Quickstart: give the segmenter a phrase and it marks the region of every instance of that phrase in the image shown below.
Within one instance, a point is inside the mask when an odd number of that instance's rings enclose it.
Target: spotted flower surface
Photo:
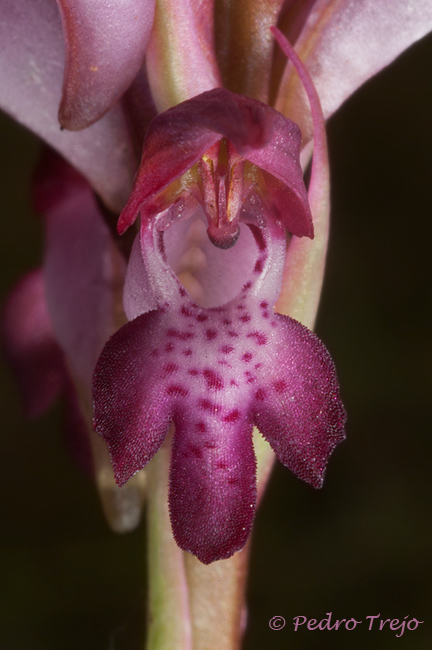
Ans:
[[[183,147],[175,157],[170,144],[171,178],[164,162],[165,152],[158,142],[158,122],[146,136],[153,144],[161,169],[152,164],[152,174],[145,173],[153,146],[145,147],[142,166],[121,224],[144,204],[140,240],[135,243],[126,280],[125,310],[130,321],[111,338],[99,359],[94,378],[95,427],[109,445],[117,481],[122,485],[152,458],[169,434],[170,424],[174,423],[169,499],[173,534],[180,547],[195,554],[204,563],[228,557],[244,545],[251,529],[256,503],[255,459],[251,433],[255,424],[276,452],[280,461],[313,486],[321,487],[326,461],[337,443],[342,440],[345,417],[332,360],[320,340],[297,321],[273,312],[279,294],[286,250],[286,223],[302,235],[310,229],[310,214],[298,159],[300,136],[294,124],[254,100],[241,99],[241,112],[234,94],[218,90],[186,102],[157,119],[179,126],[175,113],[187,115],[191,104],[209,105],[212,110],[180,129]],[[240,182],[241,196],[229,222],[230,173],[223,175],[225,204],[219,196],[218,215],[222,215],[222,244],[207,197],[213,196],[221,175],[209,178],[204,193],[187,184],[179,187],[185,199],[154,214],[163,201],[154,190],[154,178],[162,191],[183,173],[186,164],[195,163],[222,135],[227,137],[237,165],[244,165],[244,160],[258,162],[280,176],[269,177],[291,200],[276,213],[270,211],[265,187],[256,182],[258,170],[253,170]],[[201,269],[202,300],[197,302],[177,277],[174,266],[181,272],[181,243],[192,234],[205,261]],[[226,229],[234,222],[240,233],[226,246]],[[245,106],[255,128],[245,130],[241,141]],[[227,105],[230,100],[234,109],[227,117]],[[144,203],[153,199],[150,211]],[[231,277],[234,268],[239,277]]]

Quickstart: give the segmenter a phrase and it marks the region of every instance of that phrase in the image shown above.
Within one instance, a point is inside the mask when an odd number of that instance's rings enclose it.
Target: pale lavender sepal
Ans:
[[[47,182],[46,193],[47,197],[44,211],[46,230],[46,247],[44,270],[47,303],[55,335],[68,360],[73,376],[87,387],[91,385],[93,370],[102,347],[115,328],[115,300],[120,300],[121,282],[125,272],[125,263],[115,246],[108,228],[105,224],[94,196],[85,180],[57,156],[51,162],[45,161]],[[38,178],[39,188],[38,204],[44,209],[43,184],[43,169]]]
[[[0,25],[0,106],[15,119],[36,133],[58,151],[87,178],[92,187],[112,210],[120,211],[125,203],[129,193],[135,168],[135,159],[125,118],[121,108],[117,105],[97,123],[82,132],[76,133],[60,130],[57,114],[61,98],[64,63],[64,46],[60,16],[57,6],[52,0],[2,0]]]
[[[154,12],[154,0],[118,0],[114,3],[110,0],[57,0],[61,15],[66,46],[66,60],[62,99],[59,112],[60,123],[67,129],[78,130],[85,128],[101,118],[117,101],[133,81],[142,63],[152,25]]]
[[[329,118],[351,94],[371,77],[388,65],[407,48],[432,30],[432,3],[428,0],[409,1],[400,0],[318,0],[312,6],[309,16],[295,45],[297,51],[308,69],[319,95],[325,118]],[[281,85],[276,106],[300,124],[310,138],[310,124],[299,114],[305,107],[303,101],[296,107],[292,102],[298,102],[293,95],[292,81],[286,76]]]
[[[428,0],[418,0],[414,2],[405,0],[345,0],[341,2],[330,2],[326,0],[319,0],[311,13],[310,22],[305,25],[305,34],[313,27],[315,13],[323,12],[333,5],[330,20],[317,23],[322,29],[319,35],[319,40],[310,57],[305,60],[319,95],[325,117],[329,117],[341,104],[349,96],[368,79],[388,65],[403,51],[432,30],[432,3]]]

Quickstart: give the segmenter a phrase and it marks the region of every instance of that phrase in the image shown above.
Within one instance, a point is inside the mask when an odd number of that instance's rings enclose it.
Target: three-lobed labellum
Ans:
[[[270,218],[257,226],[251,205],[247,207],[238,246],[247,246],[255,261],[237,297],[217,307],[203,308],[193,300],[169,265],[164,239],[163,217],[142,223],[141,246],[134,245],[125,291],[132,293],[127,311],[131,321],[117,332],[106,345],[97,365],[94,380],[95,427],[108,443],[118,483],[123,484],[152,458],[167,437],[171,421],[175,425],[171,465],[169,503],[174,536],[180,547],[193,553],[204,563],[228,557],[244,545],[251,529],[256,501],[255,462],[251,430],[255,424],[267,439],[281,461],[300,477],[317,487],[321,485],[326,462],[335,445],[343,438],[344,411],[341,403],[333,364],[327,351],[317,337],[296,321],[272,311],[279,291],[286,245],[284,228]],[[202,218],[195,208],[189,216],[193,220]],[[137,285],[145,289],[141,294],[136,292]]]

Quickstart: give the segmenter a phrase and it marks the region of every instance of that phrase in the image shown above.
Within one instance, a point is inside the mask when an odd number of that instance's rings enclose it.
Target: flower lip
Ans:
[[[135,220],[140,210],[145,218],[165,209],[185,192],[199,196],[207,215],[214,209],[205,192],[215,186],[211,193],[220,198],[220,190],[226,189],[226,205],[233,210],[232,218],[240,212],[241,204],[251,192],[258,192],[263,200],[273,203],[287,230],[298,236],[313,236],[313,226],[299,158],[302,137],[297,125],[272,108],[256,100],[235,94],[219,87],[201,94],[158,115],[151,123],[145,138],[141,163],[130,198],[119,218],[118,230],[121,235]],[[201,174],[206,155],[216,161],[212,148],[223,139],[227,140],[228,156],[227,181],[214,183],[216,168],[206,170],[208,175],[201,180],[204,188],[200,188],[194,175],[185,174],[198,162]],[[243,165],[245,161],[267,173],[263,176],[264,187],[259,187],[252,174],[250,178],[244,173]],[[266,177],[271,179],[267,188]]]
[[[141,267],[132,260],[134,274],[144,273],[147,279],[146,293],[152,296],[151,304],[141,297],[141,306],[135,305],[135,317],[108,341],[97,364],[93,385],[95,415],[94,424],[109,446],[117,482],[122,485],[152,458],[166,438],[171,420],[175,425],[170,480],[170,513],[174,536],[180,548],[195,554],[204,564],[228,557],[244,546],[252,525],[256,500],[255,465],[252,443],[252,428],[254,423],[270,443],[280,460],[298,476],[316,487],[321,487],[326,463],[336,444],[342,440],[345,417],[332,362],[322,343],[302,325],[292,319],[273,312],[284,263],[286,241],[283,225],[269,218],[266,224],[244,226],[252,231],[258,254],[252,275],[235,298],[216,308],[202,308],[192,299],[169,266],[164,246],[164,233],[157,228],[159,219],[143,221],[141,232],[141,250],[135,245],[133,256],[142,255]]]

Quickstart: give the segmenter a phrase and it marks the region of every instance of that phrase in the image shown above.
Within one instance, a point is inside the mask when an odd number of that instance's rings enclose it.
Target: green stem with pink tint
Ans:
[[[193,0],[157,0],[153,28],[146,54],[147,71],[154,101],[159,113],[177,104],[203,92],[222,85],[214,53],[213,24],[213,0],[202,0],[198,3]]]
[[[287,314],[303,323],[309,328],[313,328],[318,308],[323,280],[328,238],[330,203],[329,191],[330,187],[327,145],[324,119],[318,95],[308,72],[289,43],[277,29],[271,30],[283,51],[293,64],[307,93],[311,109],[314,131],[312,169],[308,197],[314,224],[314,240],[292,236],[288,249],[281,294],[276,307],[277,311]],[[283,108],[277,104],[277,108]]]

